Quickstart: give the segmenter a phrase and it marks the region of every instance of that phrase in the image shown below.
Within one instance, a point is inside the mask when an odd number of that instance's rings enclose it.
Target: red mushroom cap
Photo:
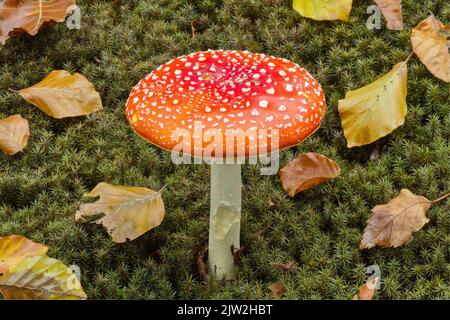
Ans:
[[[235,51],[210,51],[198,52],[175,59],[159,67],[139,82],[133,89],[127,101],[126,115],[134,131],[149,142],[165,150],[171,150],[180,142],[172,139],[173,132],[181,129],[188,130],[193,140],[195,123],[200,120],[202,131],[211,129],[222,134],[224,138],[223,144],[225,151],[226,130],[258,130],[265,129],[269,132],[276,129],[279,136],[279,146],[271,148],[270,143],[266,152],[274,151],[296,145],[308,137],[319,127],[326,108],[326,104],[323,92],[319,84],[307,71],[291,61],[255,53]],[[245,156],[253,156],[261,153],[245,146]],[[203,141],[201,145],[202,151],[209,145],[210,141]],[[234,155],[227,150],[226,156]],[[194,156],[194,147],[190,154]]]

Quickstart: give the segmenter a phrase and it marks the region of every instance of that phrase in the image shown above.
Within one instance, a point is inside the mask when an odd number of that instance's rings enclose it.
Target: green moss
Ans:
[[[19,113],[30,121],[31,137],[26,151],[12,157],[0,154],[0,235],[19,234],[48,245],[51,256],[81,267],[83,285],[90,298],[158,299],[163,298],[269,298],[271,282],[283,281],[287,288],[287,299],[349,299],[365,280],[365,268],[373,263],[380,266],[384,283],[377,297],[387,299],[450,299],[450,223],[448,207],[444,203],[429,210],[430,221],[411,243],[401,248],[360,251],[358,245],[371,208],[392,199],[402,187],[432,199],[450,190],[450,100],[448,85],[432,76],[415,56],[409,62],[408,99],[409,111],[406,124],[381,141],[381,158],[375,162],[368,161],[373,145],[347,150],[337,110],[337,102],[348,90],[370,83],[409,55],[411,49],[409,35],[412,28],[432,11],[445,23],[449,24],[450,8],[448,1],[404,1],[405,31],[366,30],[366,8],[372,1],[355,1],[350,22],[317,22],[302,18],[292,9],[290,0],[217,0],[81,1],[82,30],[68,30],[62,23],[46,29],[34,37],[23,35],[11,39],[0,50],[0,118]],[[282,165],[301,152],[316,151],[335,159],[342,167],[341,178],[307,191],[292,200],[282,190],[278,177],[259,176],[257,167],[244,166],[242,243],[248,247],[240,266],[239,280],[231,283],[202,282],[196,267],[197,254],[208,240],[209,167],[196,165],[173,166],[168,154],[148,144],[133,134],[124,116],[124,104],[133,85],[154,68],[172,58],[195,51],[221,49],[246,49],[291,59],[308,69],[324,87],[330,108],[320,130],[303,144],[282,152]],[[114,244],[100,225],[76,225],[74,215],[81,202],[82,194],[102,181],[158,189],[165,185],[166,218],[161,226],[130,243]],[[39,81],[54,68],[80,72],[93,82],[101,94],[105,109],[87,117],[59,120],[50,118],[9,90],[27,87]],[[275,268],[270,264],[298,260],[299,268],[289,273]],[[191,22],[198,19],[196,38],[192,37]],[[268,207],[269,198],[277,205]]]

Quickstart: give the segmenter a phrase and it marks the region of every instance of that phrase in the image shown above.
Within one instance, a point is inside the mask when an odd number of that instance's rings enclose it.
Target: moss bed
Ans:
[[[70,31],[63,23],[47,28],[34,37],[23,35],[10,39],[0,50],[0,118],[18,113],[30,121],[31,138],[25,151],[11,157],[0,153],[0,236],[19,234],[49,246],[49,255],[81,268],[83,286],[89,297],[96,299],[269,299],[271,283],[284,282],[287,299],[350,299],[365,281],[367,266],[377,264],[381,269],[383,284],[375,297],[379,299],[450,299],[450,223],[449,200],[431,208],[428,213],[430,221],[408,245],[395,249],[359,250],[359,243],[372,207],[389,201],[404,187],[431,200],[450,191],[450,96],[449,85],[433,77],[415,56],[409,61],[408,113],[405,125],[380,141],[381,155],[378,161],[369,161],[373,146],[347,149],[336,105],[347,91],[371,83],[411,53],[410,31],[432,11],[444,24],[449,24],[450,6],[448,0],[423,1],[403,0],[405,31],[368,30],[366,26],[368,1],[355,1],[349,22],[319,22],[303,18],[292,9],[291,0],[172,0],[96,1],[78,0],[82,13],[82,29]],[[281,152],[281,166],[301,152],[315,151],[334,159],[342,168],[341,177],[303,193],[292,200],[282,189],[278,176],[260,176],[258,166],[243,166],[243,220],[241,240],[247,249],[241,260],[238,280],[233,282],[206,281],[201,278],[197,266],[198,254],[207,243],[209,207],[209,167],[205,165],[173,165],[169,154],[148,144],[133,133],[124,117],[124,105],[132,86],[157,66],[177,56],[206,49],[246,49],[289,59],[305,67],[323,86],[329,107],[321,129],[301,145]],[[143,186],[156,189],[167,186],[163,194],[167,213],[162,225],[134,241],[116,245],[100,225],[76,225],[74,215],[82,200],[82,195],[101,181],[120,185]],[[55,69],[80,72],[93,82],[102,96],[104,110],[85,117],[61,120],[52,119],[8,89],[28,88]],[[298,261],[298,267],[290,273],[275,267],[273,263]],[[192,36],[191,23],[195,19],[196,37]],[[269,198],[276,206],[269,206]]]

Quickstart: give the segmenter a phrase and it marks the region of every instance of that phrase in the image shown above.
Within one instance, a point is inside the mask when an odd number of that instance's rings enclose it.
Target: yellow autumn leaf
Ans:
[[[102,102],[99,94],[95,89],[94,85],[87,80],[83,75],[76,73],[72,75],[68,72],[63,70],[57,70],[51,72],[46,78],[34,86],[17,91],[21,96],[30,103],[36,106],[44,112],[53,117],[58,119],[62,118],[86,115],[102,109]]]
[[[101,182],[89,193],[85,194],[86,197],[100,197],[96,202],[83,204],[76,213],[75,218],[77,222],[84,222],[102,213],[105,215],[98,219],[94,220],[95,223],[103,225],[111,236],[113,241],[120,243],[135,239],[150,230],[160,225],[165,215],[165,210],[163,201],[160,193],[146,188],[116,186]]]
[[[339,101],[338,107],[345,136],[347,140],[347,144],[348,148],[369,144],[387,135],[399,126],[403,125],[407,111],[406,94],[407,96],[407,61],[396,64],[393,69],[388,73],[374,82],[364,87],[347,93],[344,99]]]
[[[11,267],[19,263],[27,257],[30,256],[36,256],[45,255],[48,249],[48,247],[34,242],[22,236],[16,235],[11,235],[13,236],[0,237],[0,274],[6,272]]]
[[[434,15],[431,16],[419,23],[412,31],[411,38],[414,52],[433,75],[438,78],[448,83],[450,82],[450,26],[445,25],[436,19]]]
[[[304,17],[310,18],[316,20],[339,20],[348,21],[351,9],[352,9],[352,0],[293,0],[293,7],[298,13]]]
[[[6,300],[27,300],[31,299],[36,300],[73,300],[86,299],[87,297],[81,286],[80,282],[71,269],[65,266],[61,261],[45,256],[31,256],[27,257],[17,264],[13,266],[6,272],[0,275],[0,292]]]
[[[28,121],[19,115],[14,115],[7,118],[0,120],[0,150],[9,155],[13,155],[23,150],[28,143],[29,133],[29,128]]]

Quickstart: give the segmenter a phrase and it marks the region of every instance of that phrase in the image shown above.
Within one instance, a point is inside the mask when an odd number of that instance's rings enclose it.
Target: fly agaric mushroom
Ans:
[[[173,139],[173,133],[183,129],[190,138],[186,152],[191,156],[201,155],[209,147],[208,140],[201,136],[200,143],[196,139],[195,125],[199,122],[202,130],[212,130],[215,135],[220,135],[224,149],[213,150],[209,155],[217,157],[225,156],[228,161],[224,164],[219,161],[211,164],[211,195],[208,263],[210,274],[231,279],[235,277],[235,269],[232,248],[240,248],[241,188],[241,161],[230,163],[228,158],[257,156],[262,153],[273,152],[299,144],[319,127],[326,108],[326,104],[323,92],[320,86],[307,71],[291,61],[261,54],[237,51],[211,51],[199,52],[177,58],[161,66],[149,74],[134,87],[127,101],[126,114],[133,130],[140,136],[149,142],[165,150],[174,150],[179,144],[179,139]],[[267,144],[262,148],[252,148],[250,138],[245,139],[245,149],[239,149],[237,142],[232,142],[232,148],[226,148],[228,130],[270,130],[278,134],[278,145]]]

